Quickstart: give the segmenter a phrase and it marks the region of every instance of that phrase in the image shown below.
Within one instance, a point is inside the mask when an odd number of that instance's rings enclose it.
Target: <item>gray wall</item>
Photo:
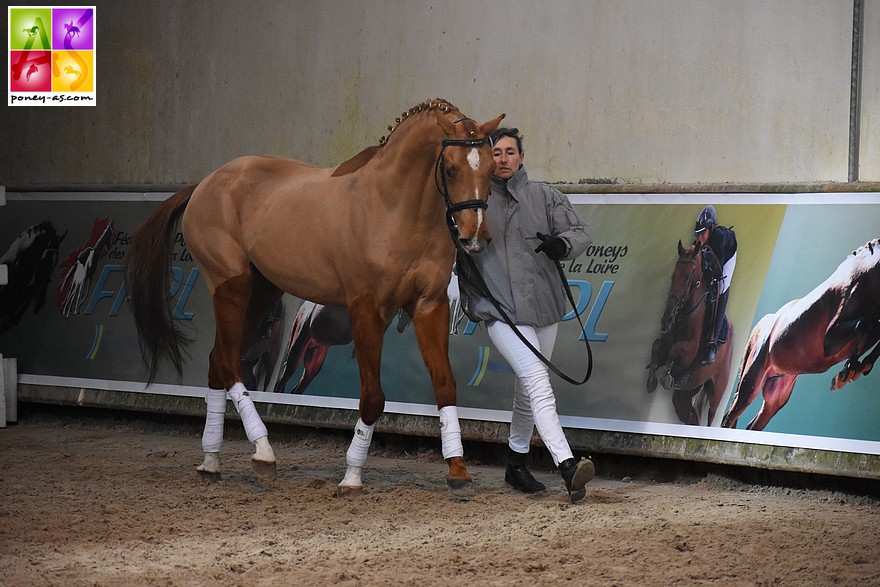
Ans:
[[[755,182],[843,182],[847,181],[853,0],[561,0],[543,3],[514,0],[462,1],[223,0],[179,2],[164,0],[97,2],[97,106],[93,108],[5,107],[1,123],[0,184],[22,188],[52,185],[178,184],[196,181],[223,162],[238,155],[264,153],[292,156],[317,165],[330,166],[377,142],[398,113],[427,98],[445,97],[476,119],[486,120],[503,111],[526,135],[527,167],[534,178],[555,182],[607,179],[638,183]],[[865,19],[859,179],[880,181],[880,0],[865,0]]]

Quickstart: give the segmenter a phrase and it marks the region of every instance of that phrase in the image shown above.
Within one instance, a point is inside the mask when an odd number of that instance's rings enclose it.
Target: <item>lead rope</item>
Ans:
[[[582,380],[579,381],[564,373],[531,344],[519,330],[498,302],[490,292],[487,285],[478,270],[472,258],[464,251],[460,249],[457,239],[453,233],[453,239],[456,243],[457,248],[463,253],[458,258],[457,267],[459,271],[459,276],[473,283],[481,294],[489,300],[498,312],[502,319],[516,334],[521,341],[530,349],[532,353],[554,373],[567,382],[576,385],[582,385],[588,381],[592,373],[593,365],[592,351],[585,331],[585,327],[581,319],[568,282],[560,263],[553,261],[558,271],[569,301],[574,311],[584,337],[584,342],[588,358],[587,370]],[[461,259],[466,259],[465,268],[461,266]]]

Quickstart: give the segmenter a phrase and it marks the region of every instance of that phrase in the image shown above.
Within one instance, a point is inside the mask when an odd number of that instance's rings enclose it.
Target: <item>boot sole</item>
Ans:
[[[572,479],[570,497],[572,503],[582,500],[586,495],[585,485],[595,477],[595,469],[592,461],[583,458],[578,464]]]

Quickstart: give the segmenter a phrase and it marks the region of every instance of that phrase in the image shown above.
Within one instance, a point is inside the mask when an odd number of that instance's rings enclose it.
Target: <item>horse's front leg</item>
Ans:
[[[386,322],[381,315],[374,301],[370,299],[358,299],[351,303],[348,308],[352,322],[352,331],[360,378],[360,397],[359,408],[360,416],[356,424],[352,441],[346,454],[347,469],[344,478],[338,485],[338,493],[342,494],[362,489],[361,475],[371,442],[375,423],[384,411],[385,399],[380,380],[381,353]]]
[[[646,367],[648,374],[646,385],[648,393],[655,391],[658,383],[657,371],[663,358],[663,354],[664,341],[662,337],[658,337],[652,344],[651,358],[650,362]]]
[[[448,348],[449,342],[448,328],[450,313],[447,299],[441,299],[431,302],[420,302],[412,315],[421,352],[432,381],[439,412],[442,452],[449,466],[447,482],[451,489],[460,490],[470,486],[472,479],[465,466],[460,426],[457,413],[456,384],[449,360]]]
[[[847,384],[856,380],[863,375],[868,375],[872,370],[875,362],[880,354],[880,343],[873,348],[873,350],[860,361],[857,352],[847,361],[844,367],[832,380],[830,389],[833,391],[839,390]]]

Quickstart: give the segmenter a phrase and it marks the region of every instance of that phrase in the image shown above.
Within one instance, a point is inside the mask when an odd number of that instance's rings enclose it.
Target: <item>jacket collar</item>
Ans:
[[[506,180],[493,176],[491,179],[491,185],[494,189],[493,190],[501,193],[508,192],[514,199],[518,199],[516,193],[528,183],[528,177],[524,166],[521,166],[510,178]]]

